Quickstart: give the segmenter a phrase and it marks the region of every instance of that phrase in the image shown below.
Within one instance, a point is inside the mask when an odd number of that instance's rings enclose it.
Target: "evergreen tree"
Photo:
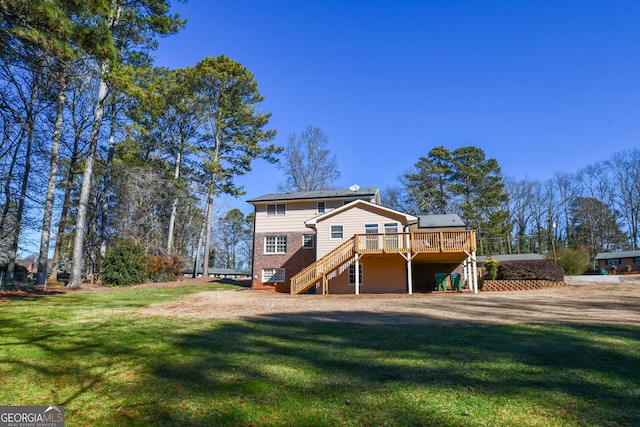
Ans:
[[[511,226],[509,220],[508,199],[498,163],[494,158],[487,159],[483,150],[476,147],[462,147],[452,151],[441,146],[433,148],[427,157],[420,158],[413,172],[405,174],[405,190],[407,199],[416,209],[418,214],[439,214],[458,213],[471,229],[477,230],[480,243],[479,251],[490,254],[501,251],[500,242],[508,242]]]
[[[205,212],[204,243],[205,252],[203,270],[208,271],[209,251],[214,199],[217,194],[243,195],[243,189],[234,182],[235,177],[251,172],[251,164],[256,159],[264,159],[270,162],[275,162],[274,154],[281,152],[281,148],[269,143],[275,136],[275,131],[264,129],[270,118],[270,114],[260,112],[256,109],[264,97],[260,94],[254,75],[239,63],[224,56],[213,58],[208,57],[196,64],[193,71],[197,74],[197,87],[196,91],[200,104],[207,108],[203,113],[201,141],[198,148],[202,161],[202,175],[207,186],[207,192]]]

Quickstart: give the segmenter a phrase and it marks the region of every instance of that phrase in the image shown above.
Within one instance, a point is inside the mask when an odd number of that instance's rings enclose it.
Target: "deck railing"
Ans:
[[[466,231],[444,232],[389,233],[375,233],[359,234],[354,236],[356,240],[355,250],[359,253],[383,253],[406,252],[424,252],[428,253],[449,252],[470,252],[476,250],[475,231],[465,230]]]

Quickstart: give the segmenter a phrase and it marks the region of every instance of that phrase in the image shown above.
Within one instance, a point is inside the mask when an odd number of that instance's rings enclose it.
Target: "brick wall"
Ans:
[[[532,290],[558,287],[565,286],[565,282],[561,281],[539,280],[484,280],[480,285],[480,291],[503,291],[526,290]]]
[[[303,235],[312,233],[290,232],[284,232],[280,233],[256,233],[255,238],[253,270],[252,289],[274,290],[280,292],[289,292],[290,278],[315,261],[315,256],[316,252],[315,247],[311,249],[303,249],[302,246]],[[284,254],[264,254],[264,241],[266,236],[287,236],[287,252]],[[285,283],[262,283],[262,269],[267,268],[285,268]]]

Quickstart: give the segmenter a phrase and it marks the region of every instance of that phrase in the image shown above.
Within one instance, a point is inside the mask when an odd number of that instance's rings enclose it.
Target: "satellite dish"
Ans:
[[[351,186],[350,185],[349,190],[350,190],[354,192],[358,191],[360,188],[360,186],[356,184],[355,184]]]

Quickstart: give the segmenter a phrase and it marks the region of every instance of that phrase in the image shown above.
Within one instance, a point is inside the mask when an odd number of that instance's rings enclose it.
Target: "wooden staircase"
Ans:
[[[319,281],[323,280],[323,293],[327,293],[327,282],[329,278],[341,273],[354,262],[355,250],[355,237],[351,238],[321,258],[316,261],[291,278],[290,292],[292,295],[302,293],[309,289]]]

